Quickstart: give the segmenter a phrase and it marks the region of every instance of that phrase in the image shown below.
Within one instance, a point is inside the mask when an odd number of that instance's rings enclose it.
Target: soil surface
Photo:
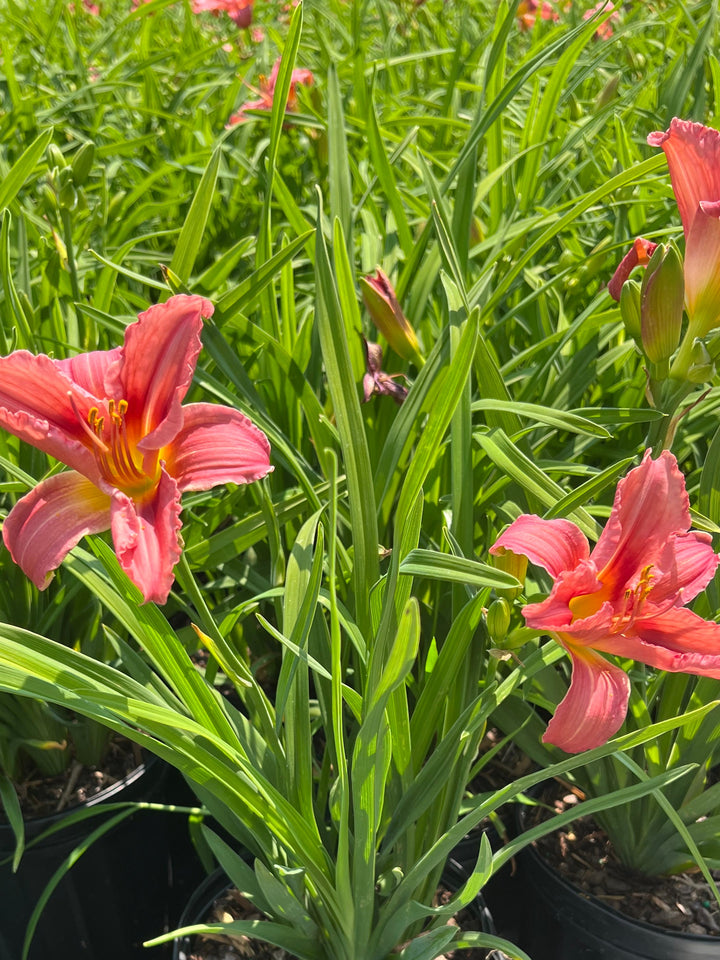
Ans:
[[[677,932],[720,937],[720,905],[699,870],[668,877],[649,877],[625,866],[618,859],[607,836],[590,817],[584,817],[536,842],[535,848],[563,877],[609,906],[629,917]],[[576,789],[554,782],[540,798],[560,813],[581,800]],[[539,822],[552,814],[538,806],[528,814],[528,822]],[[713,878],[720,882],[720,871],[711,871]],[[720,957],[720,938],[718,944]]]
[[[54,777],[42,777],[35,771],[30,770],[22,780],[14,784],[25,819],[48,816],[80,804],[127,776],[143,762],[139,746],[118,735],[111,740],[102,767],[85,766],[74,760],[63,773]],[[0,806],[0,822],[6,822],[3,811]]]
[[[188,960],[281,960],[293,960],[292,956],[282,949],[267,943],[247,937],[222,937],[196,936],[193,941],[193,948]],[[216,900],[207,922],[230,922],[234,920],[248,920],[265,919],[263,915],[236,889],[230,889]],[[472,950],[452,951],[442,955],[450,960],[497,960],[505,956],[494,952],[489,955],[485,950],[473,949]],[[478,918],[474,911],[465,909],[449,922],[464,929],[478,929]],[[446,902],[452,895],[449,891],[441,890],[438,895],[438,903]]]

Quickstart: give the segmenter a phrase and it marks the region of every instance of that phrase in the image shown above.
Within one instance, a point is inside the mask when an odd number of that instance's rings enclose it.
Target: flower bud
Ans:
[[[622,287],[620,295],[620,311],[626,332],[639,346],[641,342],[641,284],[635,280],[627,280]]]
[[[617,92],[620,80],[620,73],[613,75],[607,82],[596,99],[595,104],[596,111],[600,111],[617,96]]]
[[[489,635],[494,646],[502,646],[509,630],[511,619],[511,608],[507,598],[501,597],[491,603],[487,613],[487,626]]]
[[[383,335],[392,349],[402,357],[419,365],[423,364],[424,360],[420,352],[418,341],[414,330],[405,317],[400,307],[394,290],[386,274],[378,266],[375,276],[361,278],[360,282],[363,300],[370,315],[377,328]]]
[[[58,194],[58,203],[61,209],[71,211],[77,206],[77,193],[71,178],[61,185]]]
[[[682,324],[685,291],[682,259],[675,243],[659,244],[649,262],[642,280],[640,309],[642,346],[647,358],[654,363],[661,363],[669,359],[678,345]]]
[[[49,183],[42,183],[38,189],[38,193],[41,206],[46,215],[50,215],[56,213],[57,209],[57,197],[55,192],[52,188]]]
[[[49,168],[56,167],[62,169],[67,165],[65,158],[61,150],[54,143],[50,143],[46,150],[46,157]]]
[[[93,142],[87,141],[77,150],[72,160],[72,170],[74,183],[76,187],[80,187],[84,185],[88,177],[94,161],[95,153],[95,146]]]
[[[696,384],[706,383],[712,379],[715,373],[715,365],[711,356],[703,341],[697,339],[693,344],[690,364],[685,378],[690,382]]]
[[[502,551],[495,554],[491,554],[490,559],[491,565],[500,570],[509,573],[522,583],[524,582],[526,575],[528,562],[528,558],[522,554],[517,554],[507,549],[502,549]],[[522,591],[521,587],[515,588],[505,588],[496,590],[497,594],[509,601],[513,601]]]

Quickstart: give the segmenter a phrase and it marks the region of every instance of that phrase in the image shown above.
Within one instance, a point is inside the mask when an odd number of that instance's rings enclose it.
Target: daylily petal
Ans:
[[[655,461],[647,451],[640,466],[632,470],[618,484],[613,507],[608,521],[591,555],[601,579],[616,598],[623,593],[628,583],[637,579],[643,569],[652,564],[659,563],[664,545],[675,534],[687,532],[690,526],[689,502],[683,477],[672,454],[665,450]]]
[[[36,355],[22,350],[0,358],[0,427],[91,478],[97,476],[98,471],[82,425],[89,409],[97,404],[97,399],[70,379],[53,360],[44,355]]]
[[[584,535],[574,523],[564,519],[546,520],[534,515],[522,515],[514,521],[501,535],[490,549],[490,554],[499,554],[505,550],[524,555],[533,563],[542,566],[556,579],[563,571],[571,570],[588,557],[590,552],[588,542]]]
[[[68,359],[54,361],[56,367],[62,371],[69,379],[100,400],[112,395],[108,393],[105,380],[107,371],[119,357],[121,348],[117,347],[111,350],[90,352],[77,355]]]
[[[559,640],[572,656],[571,684],[566,695],[557,708],[542,738],[543,742],[550,743],[569,753],[576,753],[597,747],[605,743],[618,731],[626,715],[630,688],[630,681],[624,670],[610,663],[592,649],[574,646],[560,635]]]
[[[717,325],[720,314],[720,271],[716,268],[720,260],[720,202],[708,202],[702,201],[699,206],[691,226],[686,235],[686,245],[684,262],[685,296],[687,310],[692,329],[696,336],[702,337]]]
[[[714,575],[720,561],[720,556],[714,553],[710,534],[696,531],[670,538],[663,549],[658,564],[658,569],[653,571],[654,578],[647,599],[649,603],[658,604],[664,600],[672,598],[677,606],[687,604],[705,588]]]
[[[606,609],[602,608],[606,599],[602,591],[602,585],[597,578],[597,572],[592,561],[583,560],[573,569],[564,571],[555,582],[549,596],[541,602],[525,605],[522,611],[528,625],[533,629],[551,632],[562,632],[570,630],[574,620],[580,617],[583,625],[587,628],[591,628],[590,637],[599,630],[601,635],[609,630],[612,614],[612,606],[608,604]],[[587,610],[573,611],[570,605],[577,598],[585,598]]]
[[[13,559],[41,591],[52,581],[53,573],[70,550],[87,534],[102,532],[110,527],[110,498],[87,479],[73,470],[52,476],[41,482],[14,506],[3,523],[3,539]]]
[[[165,603],[174,581],[173,568],[180,558],[182,551],[180,536],[180,492],[174,480],[163,470],[158,484],[151,499],[139,504],[118,490],[112,496],[111,528],[113,541],[119,564],[143,595],[143,602]]]
[[[141,313],[137,322],[127,327],[124,344],[115,363],[109,369],[106,377],[110,397],[127,400],[128,405],[126,420],[131,437],[141,452],[155,451],[170,442],[182,426],[183,418],[181,403],[190,385],[201,346],[200,335],[203,317],[211,317],[214,308],[210,301],[198,296],[178,295]]]
[[[627,254],[623,257],[607,287],[609,293],[614,300],[619,302],[623,285],[630,275],[633,269],[639,265],[646,266],[658,244],[638,236]]]
[[[174,580],[173,569],[181,554],[180,530],[182,525],[180,519],[180,492],[175,481],[163,470],[158,484],[153,493],[152,499],[139,503],[117,490],[112,496],[111,525],[113,541],[120,566],[142,593],[144,602],[153,601],[162,605],[166,601]]]
[[[673,189],[677,202],[686,238],[702,201],[720,201],[720,132],[696,123],[673,118],[667,132],[658,131],[650,134],[647,139],[648,144],[662,148],[666,155]]]
[[[595,645],[598,649],[632,659],[669,672],[682,672],[720,679],[720,624],[712,621],[706,621],[687,608],[674,607],[655,617],[642,618],[633,624],[633,636],[610,636]]]
[[[166,451],[166,470],[177,482],[180,491],[209,489],[214,486],[230,482],[238,484],[248,483],[265,476],[273,469],[269,462],[270,446],[264,433],[239,411],[218,404],[198,403],[183,406],[184,421],[183,427]]]

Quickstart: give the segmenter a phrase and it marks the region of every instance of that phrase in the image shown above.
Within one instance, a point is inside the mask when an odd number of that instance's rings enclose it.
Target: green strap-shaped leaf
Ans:
[[[352,250],[352,188],[341,90],[335,65],[331,63],[328,73],[328,118],[327,122],[328,142],[328,173],[330,196],[330,214],[333,219],[337,218],[341,223],[344,237]]]
[[[369,633],[370,618],[369,609],[369,592],[379,576],[378,549],[378,536],[373,493],[373,479],[364,424],[350,358],[345,325],[322,231],[319,225],[316,237],[317,301],[318,308],[316,314],[325,369],[341,444],[348,492],[348,501],[354,548],[353,582],[356,610],[356,621],[362,633]],[[318,214],[318,224],[322,223],[322,213]]]
[[[39,135],[21,155],[0,183],[0,210],[10,205],[24,185],[29,179],[51,140],[54,132],[53,128],[48,128]],[[6,54],[5,62],[7,65],[8,57]],[[12,60],[12,53],[8,59]]]
[[[9,778],[5,774],[0,774],[0,806],[15,838],[15,849],[12,864],[13,873],[17,870],[25,848],[25,842],[24,819],[17,792]]]
[[[496,429],[486,434],[475,432],[475,439],[496,466],[524,489],[529,496],[537,498],[546,507],[551,508],[566,496],[566,492],[549,477],[506,436],[502,430]],[[592,516],[582,507],[577,507],[569,516],[589,538],[596,539],[598,535],[598,525]]]
[[[214,195],[222,149],[219,144],[213,152],[201,179],[180,233],[170,265],[170,270],[184,281],[189,282],[210,212]]]
[[[523,586],[512,575],[481,562],[425,549],[414,549],[400,563],[400,573],[457,583],[463,583],[480,588],[507,589],[517,588]]]

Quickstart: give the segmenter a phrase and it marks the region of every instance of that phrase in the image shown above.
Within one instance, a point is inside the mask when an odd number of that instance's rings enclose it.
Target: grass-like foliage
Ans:
[[[525,3],[388,0],[255,1],[251,28],[238,27],[227,14],[196,13],[190,0],[100,0],[99,15],[81,0],[6,0],[0,15],[0,356],[22,350],[62,359],[119,346],[126,326],[151,304],[178,293],[200,294],[214,303],[188,400],[222,403],[245,413],[269,438],[274,472],[258,482],[185,493],[175,586],[165,607],[143,603],[104,535],[92,536],[71,551],[43,595],[24,580],[0,545],[0,754],[2,795],[20,838],[22,826],[9,784],[16,748],[5,744],[5,714],[31,719],[38,699],[119,731],[183,770],[210,818],[253,853],[254,867],[208,827],[204,839],[230,877],[270,920],[226,926],[268,939],[303,960],[382,960],[399,946],[405,960],[431,960],[453,946],[501,946],[513,958],[523,953],[482,931],[462,933],[445,922],[531,834],[494,855],[483,840],[475,872],[445,906],[432,906],[437,883],[453,846],[482,820],[548,774],[576,777],[626,860],[652,873],[717,862],[718,787],[704,790],[708,767],[718,761],[718,679],[668,674],[615,657],[632,681],[629,718],[615,741],[573,757],[540,743],[546,720],[568,690],[570,662],[556,641],[523,626],[522,601],[549,593],[552,579],[533,566],[528,583],[488,555],[503,528],[523,514],[569,519],[594,542],[610,512],[616,484],[652,442],[669,444],[686,479],[696,529],[720,533],[718,391],[711,332],[703,377],[688,386],[676,411],[649,403],[647,364],[605,287],[634,238],[683,240],[664,155],[645,141],[677,116],[713,127],[720,110],[716,4],[636,3],[584,17],[590,3],[551,4],[557,15],[519,29]],[[543,768],[491,796],[473,794],[480,744],[490,721],[515,738]],[[63,468],[8,430],[0,431],[0,519],[38,482]],[[360,284],[380,266],[409,328],[391,310],[373,324]],[[709,622],[720,612],[718,585],[712,580],[692,608]]]

